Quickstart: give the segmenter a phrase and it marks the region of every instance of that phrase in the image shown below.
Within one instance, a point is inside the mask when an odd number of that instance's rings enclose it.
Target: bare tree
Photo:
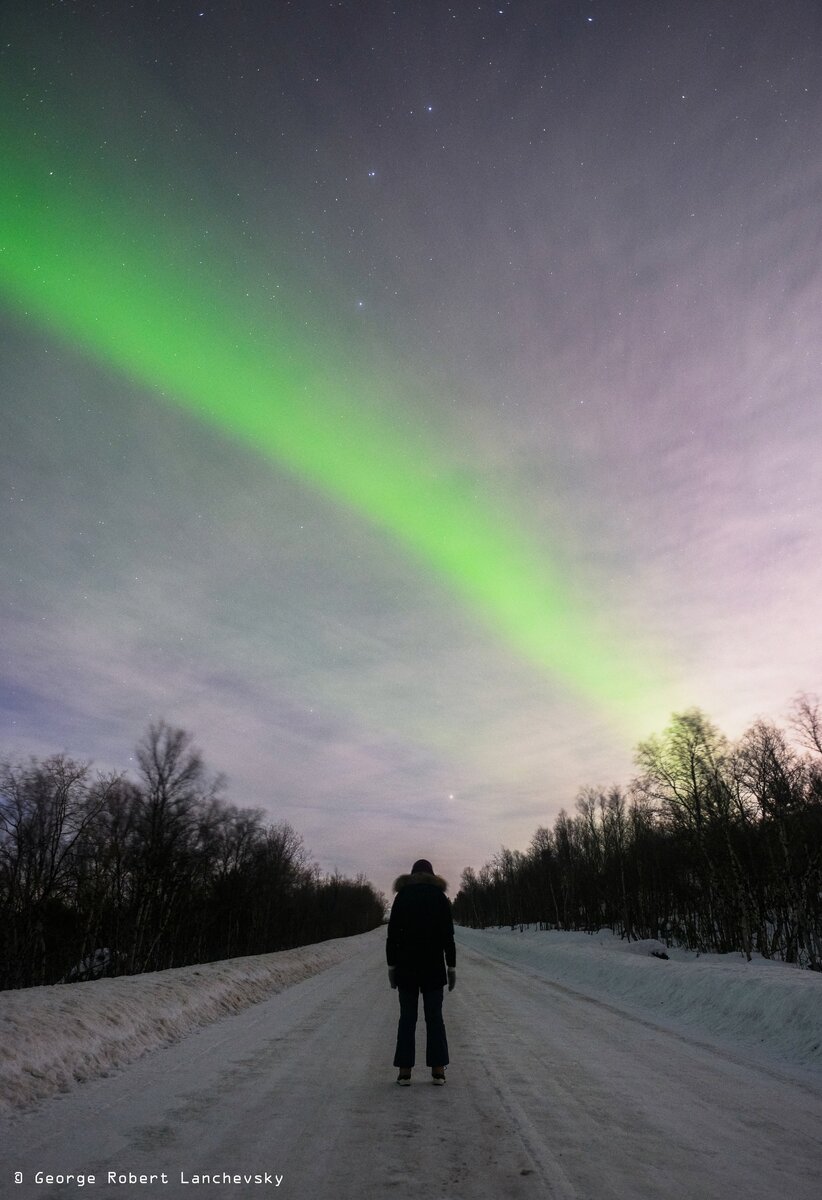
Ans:
[[[639,774],[626,797],[618,788],[581,790],[573,818],[561,809],[552,830],[539,828],[525,857],[504,849],[477,872],[466,868],[454,912],[464,923],[505,924],[513,912],[566,929],[590,929],[600,922],[630,937],[659,937],[700,949],[764,954],[822,969],[822,721],[817,700],[802,696],[794,709],[793,724],[809,754],[797,753],[780,729],[758,721],[734,747],[698,709],[674,715],[666,731],[637,747]]]
[[[116,778],[99,778],[91,785],[89,763],[77,763],[64,755],[56,755],[40,763],[33,760],[27,765],[4,763],[0,766],[0,893],[3,911],[3,958],[6,986],[46,981],[48,948],[46,941],[47,911],[67,902],[70,879],[67,866],[76,845],[104,805],[109,793],[116,785]]]

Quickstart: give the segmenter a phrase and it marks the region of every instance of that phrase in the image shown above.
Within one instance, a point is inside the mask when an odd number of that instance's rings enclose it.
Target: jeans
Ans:
[[[442,1016],[443,987],[422,991],[426,1031],[426,1066],[445,1066],[449,1063],[448,1049],[444,1024]],[[418,1013],[419,987],[399,987],[400,1016],[398,1026],[396,1050],[393,1066],[401,1068],[412,1068],[415,1063],[415,1033]]]

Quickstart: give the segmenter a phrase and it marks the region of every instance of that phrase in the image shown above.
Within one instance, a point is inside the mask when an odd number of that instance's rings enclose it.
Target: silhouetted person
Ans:
[[[432,1070],[432,1082],[441,1085],[445,1083],[445,1068],[450,1060],[442,1014],[443,990],[447,981],[449,991],[454,989],[456,956],[451,908],[445,880],[434,874],[430,861],[421,859],[414,863],[410,875],[401,875],[394,883],[395,896],[388,925],[386,948],[390,986],[399,992],[400,1012],[394,1066],[399,1068],[397,1084],[410,1085],[415,1058],[415,1037],[419,996],[422,992],[426,1031],[426,1063]]]

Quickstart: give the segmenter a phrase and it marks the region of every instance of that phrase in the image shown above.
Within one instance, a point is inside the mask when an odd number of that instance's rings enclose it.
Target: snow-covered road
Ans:
[[[582,995],[523,966],[506,964],[475,948],[460,946],[458,988],[446,997],[445,1014],[452,1060],[445,1089],[431,1086],[423,1067],[409,1090],[396,1087],[391,1063],[398,1006],[384,971],[384,929],[351,941],[352,954],[320,973],[148,1055],[117,1073],[41,1102],[37,1109],[1,1120],[2,1193],[26,1200],[78,1193],[102,1197],[230,1197],[275,1194],[309,1200],[358,1200],[419,1193],[430,1200],[574,1196],[590,1200],[819,1199],[822,1182],[822,1074],[769,1065],[764,1059],[675,1031],[638,1012]],[[95,1175],[95,1183],[56,1185],[37,1182],[36,1172]],[[195,1183],[198,1175],[260,1175],[272,1182]],[[151,1183],[128,1182],[128,1174],[160,1177]],[[127,1182],[108,1183],[109,1171]]]

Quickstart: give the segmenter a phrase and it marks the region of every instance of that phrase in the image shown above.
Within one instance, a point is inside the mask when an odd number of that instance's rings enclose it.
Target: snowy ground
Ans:
[[[721,1037],[730,1045],[760,1050],[782,1062],[822,1068],[822,974],[755,957],[749,964],[742,955],[700,955],[655,941],[625,941],[606,930],[594,934],[520,930],[459,931],[463,944],[611,1003],[619,1003],[678,1024],[693,1035]],[[667,961],[654,956],[667,954]]]
[[[285,956],[268,956],[153,976],[0,995],[0,1014],[12,1008],[15,1030],[4,1072],[16,1101],[24,1100],[32,1062],[45,1074],[52,1058],[67,1077],[72,1053],[99,1071],[117,1038],[98,1031],[122,1009],[135,1053],[169,1039],[137,1060],[0,1119],[0,1192],[23,1198],[73,1195],[79,1183],[39,1183],[37,1173],[80,1173],[95,1197],[191,1196],[193,1188],[223,1198],[272,1193],[315,1200],[374,1200],[413,1188],[432,1200],[551,1197],[611,1200],[818,1199],[822,1174],[822,1061],[819,1054],[822,977],[770,964],[650,957],[648,944],[629,947],[605,936],[458,931],[458,985],[444,1003],[452,1060],[445,1089],[432,1088],[420,1067],[410,1090],[396,1087],[391,1063],[397,1004],[384,975],[384,929],[370,935],[290,953],[303,978],[273,994],[254,972],[283,970]],[[78,998],[68,1009],[73,1025],[63,1024],[54,993]],[[271,1182],[222,1182],[222,1174],[269,1177]],[[177,1024],[162,1025],[166,1000]],[[186,1014],[196,996],[200,1015],[191,1022]],[[217,1183],[194,1183],[203,1173],[220,1177]],[[95,1050],[82,1051],[83,1031]]]
[[[74,984],[0,992],[0,1113],[22,1106],[132,1062],[150,1050],[173,1043],[195,1029],[243,1009],[337,963],[354,951],[357,940],[343,938],[273,954],[243,957],[167,971]]]

